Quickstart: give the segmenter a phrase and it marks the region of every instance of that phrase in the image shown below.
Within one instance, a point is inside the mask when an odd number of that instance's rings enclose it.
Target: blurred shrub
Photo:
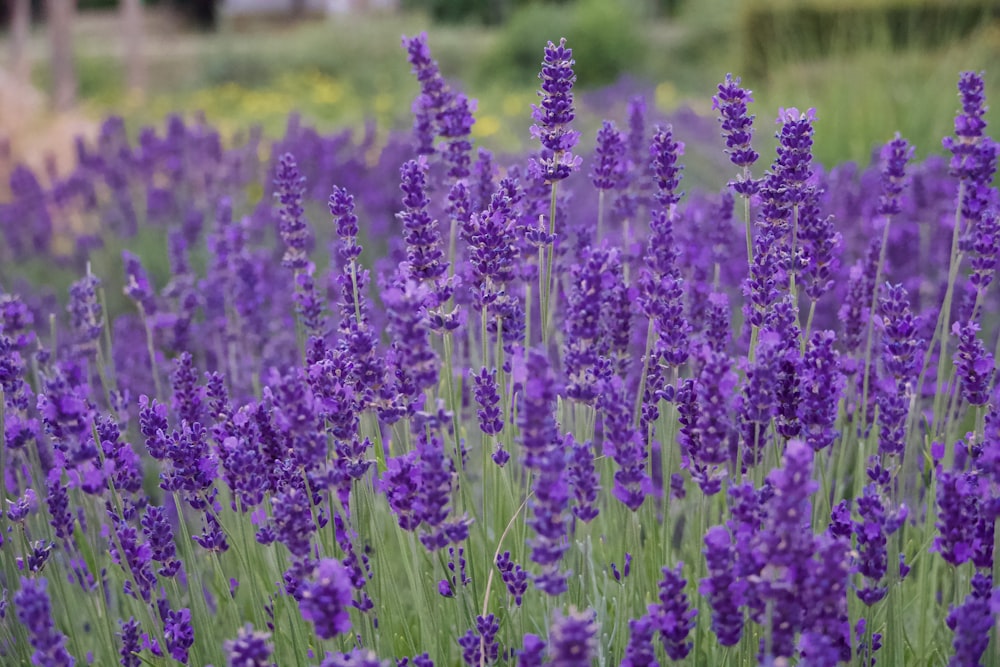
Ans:
[[[603,0],[581,0],[575,4],[562,6],[543,4],[529,5],[515,11],[503,28],[491,52],[484,59],[480,77],[491,81],[501,78],[513,82],[525,82],[537,78],[545,44],[549,41],[558,42],[559,38],[565,37],[570,47],[574,49],[575,69],[580,87],[592,87],[612,82],[628,71],[633,73],[642,66],[646,52],[646,41],[642,26],[643,5],[628,2],[610,3]]]
[[[447,23],[478,22],[487,25],[494,25],[504,22],[515,12],[526,7],[542,4],[557,5],[571,4],[573,0],[493,0],[486,2],[479,0],[404,0],[403,4],[405,8],[425,11],[436,21]]]
[[[774,64],[855,52],[860,48],[875,48],[884,51],[906,48],[933,48],[964,38],[988,20],[1000,18],[1000,2],[995,0],[786,0],[756,0],[745,5],[741,18],[740,30],[748,72],[763,74]]]
[[[77,91],[79,96],[84,99],[98,97],[104,99],[114,98],[123,92],[124,70],[122,63],[117,58],[102,56],[79,56],[75,58],[74,65],[77,77]],[[32,77],[33,81],[37,87],[43,90],[51,90],[51,69],[47,61],[38,64],[33,68]]]

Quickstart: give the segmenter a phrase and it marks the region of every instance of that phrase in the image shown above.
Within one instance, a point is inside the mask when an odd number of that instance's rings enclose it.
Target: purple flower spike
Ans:
[[[524,635],[522,649],[517,652],[517,667],[541,667],[546,644],[542,639],[535,635],[530,633]]]
[[[566,47],[566,40],[562,37],[558,46],[550,41],[545,49],[539,78],[543,81],[539,95],[542,99],[541,105],[532,105],[532,116],[536,124],[531,127],[531,134],[541,142],[542,148],[541,155],[531,163],[539,172],[540,178],[549,184],[563,180],[580,167],[581,158],[571,153],[579,138],[579,132],[570,130],[569,125],[575,118],[572,89],[576,79],[573,68],[572,50]]]
[[[906,163],[912,159],[915,149],[896,132],[895,138],[883,146],[880,153],[881,169],[881,193],[877,212],[881,215],[889,216],[900,213],[901,207],[899,198],[908,180],[905,170]]]
[[[433,219],[427,209],[430,203],[427,193],[427,173],[428,167],[426,159],[421,156],[420,160],[408,160],[400,170],[404,210],[396,215],[403,226],[403,236],[407,250],[407,275],[417,281],[433,281],[442,277],[447,270],[447,261],[441,247],[441,240],[437,221]]]
[[[595,188],[599,190],[610,190],[618,187],[622,180],[626,147],[624,134],[618,130],[612,121],[605,120],[597,134],[595,155],[594,162],[591,168],[591,178]]]
[[[271,634],[262,632],[255,632],[252,625],[248,624],[239,630],[236,640],[228,640],[223,643],[223,648],[226,653],[227,665],[231,667],[269,667],[272,663],[268,660],[274,648],[267,642]]]
[[[600,479],[594,463],[594,453],[590,442],[576,443],[571,433],[567,434],[564,441],[564,448],[568,453],[568,468],[569,482],[575,501],[572,510],[577,518],[586,523],[596,518],[599,512],[597,501],[600,488],[599,483]]]
[[[835,337],[832,331],[819,331],[812,335],[804,358],[800,380],[800,402],[798,406],[798,416],[802,429],[802,435],[806,442],[817,452],[833,444],[839,434],[834,427],[836,422],[839,400],[845,384],[839,366],[839,356],[833,347]]]
[[[535,577],[536,587],[550,595],[558,595],[566,590],[568,574],[559,570],[560,561],[567,548],[566,533],[568,526],[566,512],[569,496],[566,471],[566,453],[563,448],[554,416],[554,410],[558,393],[556,383],[547,357],[539,350],[530,350],[527,361],[527,370],[522,369],[518,371],[528,373],[518,412],[524,466],[535,472],[534,496],[529,503],[531,514],[528,524],[536,533],[528,542],[532,549],[531,560],[542,567],[542,573]]]
[[[176,611],[172,610],[167,611],[164,621],[164,633],[168,651],[173,659],[185,665],[188,664],[189,650],[194,642],[194,629],[191,623],[191,612],[187,607]]]
[[[413,102],[414,122],[414,134],[417,141],[417,154],[434,154],[434,139],[438,129],[438,119],[452,103],[452,94],[440,73],[437,62],[432,59],[426,33],[422,33],[412,38],[403,37],[402,46],[407,52],[408,60],[421,88],[421,93]]]
[[[484,366],[479,373],[473,375],[474,385],[474,393],[476,401],[481,408],[477,412],[481,431],[487,435],[498,435],[503,428],[503,420],[501,411],[499,407],[500,397],[497,389],[496,376],[497,372],[494,368],[491,372]]]
[[[956,373],[961,382],[962,395],[969,404],[977,406],[985,405],[989,399],[989,387],[994,374],[994,361],[977,335],[980,326],[974,322],[960,323],[956,322],[952,328],[952,332],[958,339],[958,346],[954,358]]]
[[[67,308],[71,318],[71,326],[76,337],[77,344],[84,346],[94,345],[101,335],[103,327],[103,310],[97,298],[97,290],[101,281],[94,276],[89,274],[72,284],[69,290],[69,301]]]
[[[122,250],[122,256],[124,265],[125,281],[124,293],[138,305],[142,307],[144,315],[148,317],[156,313],[156,306],[155,293],[146,271],[142,265],[140,258],[127,250]]]
[[[737,579],[734,571],[736,554],[728,531],[722,526],[714,526],[708,530],[704,538],[705,546],[704,552],[709,576],[700,582],[699,593],[707,598],[712,611],[711,626],[721,646],[734,646],[740,642],[744,623],[743,614],[740,608],[744,601],[746,585],[744,581]]]
[[[871,484],[865,487],[863,498],[858,499],[858,509],[861,520],[854,523],[854,531],[857,538],[858,563],[857,570],[865,579],[864,584],[856,590],[858,598],[867,606],[871,606],[885,597],[888,589],[881,584],[888,568],[886,525],[886,512],[876,484]]]
[[[304,269],[308,264],[308,253],[312,240],[310,231],[306,223],[302,202],[305,191],[305,178],[300,172],[294,157],[287,153],[280,157],[274,182],[276,190],[275,195],[280,205],[280,222],[279,229],[281,237],[287,249],[282,259],[282,266],[297,271]]]
[[[657,129],[652,139],[649,149],[649,154],[652,174],[657,187],[656,199],[665,210],[678,203],[683,193],[676,192],[682,177],[683,166],[679,164],[679,159],[684,153],[685,147],[683,143],[675,140],[672,126],[668,125]]]
[[[520,566],[513,562],[509,551],[506,551],[496,557],[496,565],[501,574],[502,579],[507,587],[509,593],[514,597],[515,605],[520,606],[523,600],[523,596],[527,589],[527,572]]]
[[[18,620],[29,632],[29,641],[35,650],[32,656],[32,664],[47,667],[72,667],[75,661],[65,648],[67,638],[54,627],[50,601],[46,592],[47,580],[43,578],[29,579],[21,577],[21,589],[14,596],[14,603]]]
[[[947,626],[955,633],[953,645],[955,652],[948,663],[948,667],[976,667],[981,664],[981,659],[987,648],[990,640],[990,631],[994,619],[991,611],[992,587],[989,575],[977,572],[972,579],[972,590],[962,605],[951,609],[946,619]]]
[[[374,652],[368,649],[354,648],[348,653],[344,653],[328,654],[319,667],[389,667],[389,662],[380,660]]]
[[[996,208],[990,208],[982,213],[978,220],[973,233],[972,255],[970,261],[973,270],[970,278],[970,282],[980,294],[992,283],[996,270],[998,256],[1000,256],[1000,211]]]
[[[729,183],[734,191],[744,196],[751,196],[757,188],[757,183],[749,178],[749,169],[760,156],[751,146],[752,136],[752,127],[755,116],[748,114],[748,104],[753,101],[752,91],[742,88],[740,78],[727,74],[724,82],[718,85],[718,94],[713,97],[713,109],[719,111],[719,119],[726,142],[726,151],[732,163],[743,171],[736,181]]]
[[[566,616],[557,611],[549,630],[549,664],[555,667],[590,667],[595,656],[597,628],[594,611],[589,610],[578,612],[572,609]]]
[[[983,141],[984,133],[987,124],[984,118],[987,108],[985,102],[985,87],[982,74],[966,70],[960,75],[958,89],[963,111],[954,118],[955,137],[946,137],[943,141],[943,146],[952,153],[951,170],[954,175],[964,180],[973,180],[976,166],[974,156],[977,145]]]
[[[668,657],[675,661],[685,658],[693,648],[693,642],[686,640],[695,625],[694,619],[697,614],[697,609],[692,609],[684,591],[687,581],[681,575],[683,564],[679,562],[674,569],[663,567],[663,578],[659,585],[659,595],[660,603],[649,605],[648,610],[653,623],[659,631],[664,648]]]
[[[121,658],[119,662],[122,667],[141,667],[142,663],[141,659],[137,655],[141,649],[140,638],[141,626],[133,617],[126,621],[122,621],[119,636],[121,640],[120,654]]]
[[[619,667],[660,667],[656,659],[653,640],[656,628],[649,614],[635,619],[629,619],[629,638],[624,657]]]
[[[313,581],[305,584],[300,605],[301,612],[304,619],[313,622],[318,636],[322,639],[330,639],[351,629],[351,623],[348,611],[351,602],[353,587],[348,573],[339,561],[332,559],[321,559],[317,565]]]

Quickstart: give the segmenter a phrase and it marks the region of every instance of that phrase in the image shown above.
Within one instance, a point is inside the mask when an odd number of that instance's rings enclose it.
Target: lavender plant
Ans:
[[[601,128],[589,157],[574,128],[573,53],[563,39],[543,49],[541,104],[524,113],[542,147],[531,155],[499,158],[475,149],[470,137],[475,103],[442,79],[424,34],[402,42],[421,89],[411,132],[324,135],[293,119],[264,166],[257,135],[228,148],[209,125],[174,119],[131,142],[120,119],[107,120],[95,145],[80,143],[78,166],[49,185],[23,167],[11,179],[15,199],[0,210],[5,239],[0,287],[0,660],[4,665],[431,666],[437,665],[1000,665],[994,548],[1000,503],[1000,390],[996,385],[997,145],[986,133],[982,79],[963,72],[955,135],[944,142],[951,155],[912,162],[913,149],[897,134],[870,167],[815,164],[810,147],[823,118],[814,111],[777,111],[779,149],[769,172],[753,177],[751,93],[729,74],[714,97],[735,177],[720,176],[721,193],[679,191],[683,158],[706,142],[634,98]],[[68,242],[75,250],[59,261],[80,271],[64,308],[7,269],[31,257],[51,261]],[[169,250],[169,273],[142,242],[150,234]],[[121,263],[103,273],[96,246],[112,247]],[[746,235],[734,226],[732,190],[743,198]]]

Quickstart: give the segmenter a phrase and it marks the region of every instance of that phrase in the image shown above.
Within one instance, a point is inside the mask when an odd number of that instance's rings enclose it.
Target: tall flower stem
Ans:
[[[551,192],[548,231],[549,238],[544,248],[544,271],[542,281],[540,285],[540,295],[541,305],[540,309],[541,317],[542,338],[545,349],[547,350],[550,336],[549,318],[550,296],[552,285],[552,271],[555,237],[555,224],[557,193],[557,182],[552,182],[551,187]]]
[[[947,382],[945,376],[948,359],[947,355],[948,325],[957,276],[964,256],[959,247],[962,216],[962,203],[965,192],[965,184],[961,183],[959,187],[950,255],[949,271],[945,294],[932,339],[925,354],[917,387],[922,387],[925,374],[936,346],[940,343],[940,351],[935,382],[937,387],[933,404],[935,418],[934,433],[939,437],[944,435],[940,412]]]
[[[863,428],[867,421],[867,414],[868,396],[872,358],[872,343],[874,332],[874,320],[877,306],[882,274],[886,256],[886,249],[889,235],[890,219],[887,217],[884,225],[875,276],[873,283],[874,287],[871,298],[866,331],[865,356],[863,369],[862,384],[861,418],[859,425]]]

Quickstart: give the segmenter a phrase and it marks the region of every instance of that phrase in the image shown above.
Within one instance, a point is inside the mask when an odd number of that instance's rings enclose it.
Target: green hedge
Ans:
[[[986,22],[1000,18],[1000,0],[762,0],[748,3],[741,16],[740,27],[747,73],[758,76],[764,75],[774,64],[796,60],[811,59],[873,47],[891,50],[906,48],[933,48],[964,37]]]
[[[646,57],[647,46],[642,26],[641,3],[628,1],[610,2],[606,0],[580,0],[570,5],[536,4],[528,5],[516,11],[504,25],[496,42],[482,63],[481,80],[505,80],[512,84],[527,81],[537,81],[544,45],[549,41],[557,42],[564,36],[575,52],[576,64],[574,69],[580,87],[595,87],[613,82],[626,72],[637,73],[642,67]]]

